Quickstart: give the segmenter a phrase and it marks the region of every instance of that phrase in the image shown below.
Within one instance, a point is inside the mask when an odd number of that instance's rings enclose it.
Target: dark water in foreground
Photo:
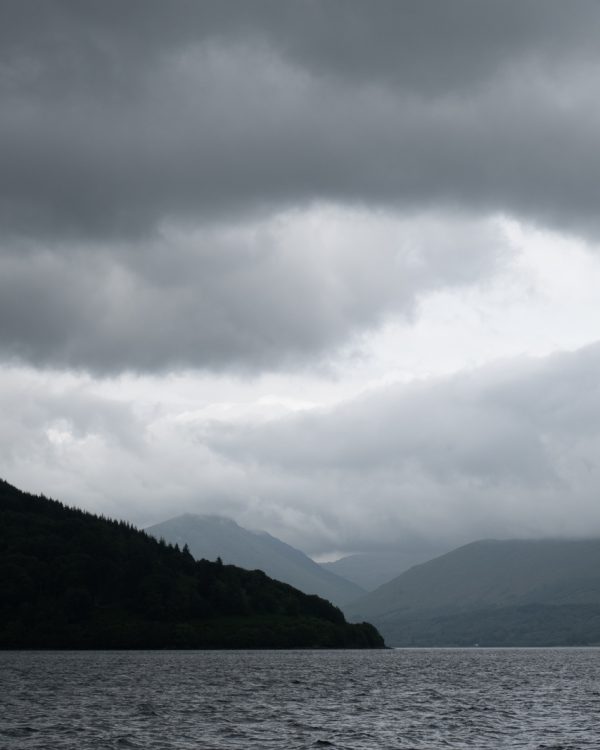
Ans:
[[[494,748],[600,748],[600,649],[495,650],[475,649],[471,650],[237,652],[0,652],[0,746],[1,750],[138,748],[168,750],[307,748],[383,749],[388,748]]]

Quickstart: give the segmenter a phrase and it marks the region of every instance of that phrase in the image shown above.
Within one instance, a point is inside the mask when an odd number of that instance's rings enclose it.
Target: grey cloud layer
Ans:
[[[300,415],[266,425],[231,431],[223,426],[204,434],[210,445],[233,461],[245,463],[257,473],[277,475],[289,493],[291,505],[316,512],[322,505],[336,519],[331,522],[341,548],[359,547],[407,534],[462,542],[485,536],[587,535],[600,533],[600,510],[596,499],[600,490],[600,466],[598,462],[600,411],[600,347],[596,345],[570,355],[556,355],[541,361],[515,361],[433,382],[383,389],[325,413]]]
[[[18,356],[34,363],[101,371],[167,369],[181,366],[269,368],[324,352],[395,311],[407,311],[420,291],[457,280],[452,266],[463,269],[474,260],[458,240],[427,265],[420,281],[401,263],[397,273],[376,249],[377,273],[365,273],[371,242],[332,263],[326,259],[320,276],[315,252],[298,248],[292,261],[282,242],[257,249],[253,227],[293,211],[309,211],[324,203],[406,213],[459,211],[477,215],[504,212],[590,234],[597,230],[596,185],[600,176],[597,37],[600,30],[600,8],[596,3],[475,2],[262,2],[118,2],[6,0],[0,10],[0,357]],[[213,226],[247,225],[227,268],[216,257],[224,244]],[[187,239],[175,242],[164,228],[175,226]],[[479,268],[489,268],[489,251],[483,250]],[[340,277],[331,295],[331,275]]]
[[[191,413],[139,403],[135,406],[96,394],[93,382],[71,381],[44,388],[44,374],[0,373],[0,449],[6,478],[34,491],[42,491],[95,510],[149,523],[186,511],[225,513],[248,526],[266,529],[311,552],[371,549],[385,542],[419,538],[450,545],[485,537],[592,535],[600,533],[600,378],[600,345],[569,354],[555,355],[546,359],[512,361],[444,379],[378,390],[325,412],[292,415],[269,423],[241,425]]]

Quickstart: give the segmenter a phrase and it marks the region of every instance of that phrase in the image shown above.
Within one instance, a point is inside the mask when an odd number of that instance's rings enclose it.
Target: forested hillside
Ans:
[[[210,648],[383,647],[383,640],[369,624],[349,625],[338,608],[316,596],[308,596],[257,571],[248,571],[218,562],[195,561],[188,550],[156,540],[125,522],[105,519],[40,496],[29,495],[0,480],[0,648]]]
[[[153,526],[145,530],[151,535],[182,546],[186,543],[195,559],[205,558],[213,560],[220,556],[224,562],[248,569],[259,569],[277,580],[285,582],[306,593],[318,595],[340,606],[357,599],[367,591],[355,584],[323,568],[299,550],[264,532],[255,532],[241,527],[231,519],[218,516],[205,516],[186,514]]]

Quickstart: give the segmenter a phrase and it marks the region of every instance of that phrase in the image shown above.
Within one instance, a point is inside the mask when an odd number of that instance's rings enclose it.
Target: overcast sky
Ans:
[[[374,549],[379,543],[421,538],[450,545],[485,537],[600,535],[600,54],[600,4],[594,1],[367,0],[213,0],[0,0],[0,476],[24,489],[145,525],[185,512],[222,513],[249,527],[265,529],[315,556]]]

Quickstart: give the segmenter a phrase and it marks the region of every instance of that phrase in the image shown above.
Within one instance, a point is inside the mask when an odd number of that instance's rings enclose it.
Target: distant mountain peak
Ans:
[[[233,529],[241,529],[242,527],[232,518],[218,514],[185,512],[161,522],[149,526],[145,529],[154,536],[152,529],[168,524],[172,528],[179,527],[183,527],[187,524],[196,525],[200,523],[208,527],[215,528],[221,527]]]

